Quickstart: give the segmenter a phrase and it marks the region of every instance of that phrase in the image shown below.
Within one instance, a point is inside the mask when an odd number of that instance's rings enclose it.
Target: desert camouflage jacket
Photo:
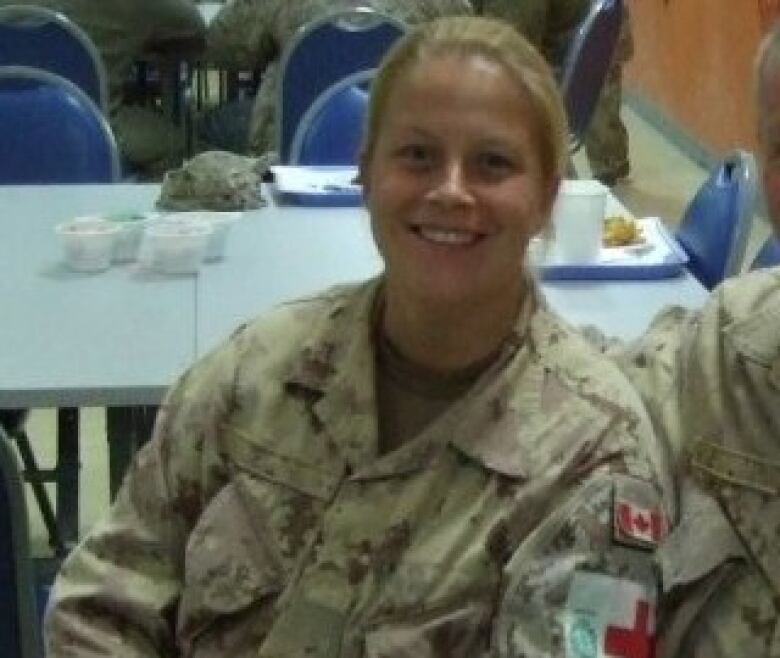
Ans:
[[[519,319],[499,358],[463,397],[418,436],[397,450],[378,457],[371,324],[378,283],[371,282],[292,303],[237,331],[228,342],[185,374],[164,401],[152,441],[139,452],[110,513],[68,558],[53,589],[45,627],[48,656],[327,657],[355,658],[649,656],[663,584],[654,553],[678,515],[668,448],[655,434],[641,401],[618,368],[542,306]]]
[[[726,282],[711,297],[704,310],[694,313],[672,308],[658,317],[642,340],[627,350],[617,350],[618,360],[644,400],[657,429],[671,445],[692,479],[683,486],[682,521],[662,552],[670,589],[705,572],[715,564],[723,564],[697,583],[696,596],[687,600],[668,645],[684,646],[679,655],[699,657],[780,657],[780,400],[780,268],[752,273]],[[717,510],[701,499],[701,490],[716,495]],[[725,509],[731,531],[716,520]]]
[[[311,21],[331,12],[356,6],[368,6],[410,25],[445,15],[471,13],[470,0],[234,0],[225,6],[210,24],[207,35],[207,60],[225,68],[249,70],[263,70],[263,77],[255,100],[249,134],[249,148],[251,153],[260,154],[275,148],[275,111],[277,91],[278,62],[281,52],[297,31]]]

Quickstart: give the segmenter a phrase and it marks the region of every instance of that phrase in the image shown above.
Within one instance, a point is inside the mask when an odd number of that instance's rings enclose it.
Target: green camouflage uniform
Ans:
[[[633,55],[633,40],[630,27],[629,11],[627,1],[624,5],[624,16],[614,58],[585,138],[585,147],[594,177],[608,178],[612,175],[622,176],[628,173],[628,135],[620,116],[622,97],[622,67]],[[586,15],[591,4],[590,0],[483,0],[483,15],[505,19],[527,37],[539,49],[554,68],[560,69],[577,27]]]
[[[471,13],[470,0],[234,0],[225,6],[209,25],[207,37],[207,60],[219,66],[231,69],[247,70],[263,69],[263,77],[256,97],[249,129],[249,153],[261,154],[275,148],[275,110],[277,94],[278,59],[284,47],[301,27],[329,12],[355,6],[369,6],[406,23],[412,24],[446,15]]]
[[[205,35],[205,25],[192,0],[1,0],[0,5],[17,4],[29,4],[46,7],[62,12],[82,28],[93,41],[102,58],[108,78],[110,119],[120,150],[126,159],[138,167],[149,168],[156,172],[181,163],[185,142],[182,128],[151,108],[125,104],[123,87],[132,75],[134,62],[142,58],[151,43],[178,38],[189,40],[201,38]]]

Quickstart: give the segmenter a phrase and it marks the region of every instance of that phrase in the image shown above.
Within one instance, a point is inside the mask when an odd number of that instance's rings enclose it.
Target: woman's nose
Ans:
[[[436,186],[432,191],[432,198],[441,202],[460,203],[467,202],[471,200],[468,181],[464,164],[460,161],[453,161],[445,164],[441,171],[441,175]]]

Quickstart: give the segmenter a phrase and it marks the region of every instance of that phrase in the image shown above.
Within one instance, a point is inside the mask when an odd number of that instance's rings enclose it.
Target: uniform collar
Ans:
[[[574,445],[591,445],[595,451],[601,437],[624,413],[599,391],[597,378],[582,379],[584,342],[546,309],[535,283],[529,287],[530,294],[498,359],[479,379],[471,390],[420,436],[396,452],[377,459],[378,434],[375,401],[373,331],[374,310],[382,279],[375,279],[346,294],[335,296],[322,331],[313,331],[314,338],[301,349],[284,378],[288,392],[303,392],[313,401],[311,409],[352,469],[363,477],[388,477],[425,468],[448,445],[490,470],[514,478],[531,478],[548,467],[552,460],[563,459]]]

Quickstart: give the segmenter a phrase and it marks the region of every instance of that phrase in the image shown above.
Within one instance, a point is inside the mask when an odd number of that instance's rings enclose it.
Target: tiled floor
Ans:
[[[624,118],[630,134],[632,171],[630,178],[615,187],[615,192],[635,216],[660,215],[671,227],[677,224],[688,201],[706,176],[706,172],[683,154],[630,109],[624,108]],[[85,531],[107,510],[108,500],[107,453],[105,435],[105,415],[102,409],[83,409],[81,415],[82,436],[81,445],[81,531]],[[55,415],[50,411],[43,410],[32,413],[29,426],[30,435],[36,438],[35,445],[41,461],[45,464],[51,463],[54,452],[54,431]],[[48,551],[46,536],[34,500],[30,499],[33,551],[38,555],[45,555]],[[758,217],[748,248],[748,261],[768,232],[765,221]],[[584,155],[580,154],[574,160],[580,175],[588,174]]]

